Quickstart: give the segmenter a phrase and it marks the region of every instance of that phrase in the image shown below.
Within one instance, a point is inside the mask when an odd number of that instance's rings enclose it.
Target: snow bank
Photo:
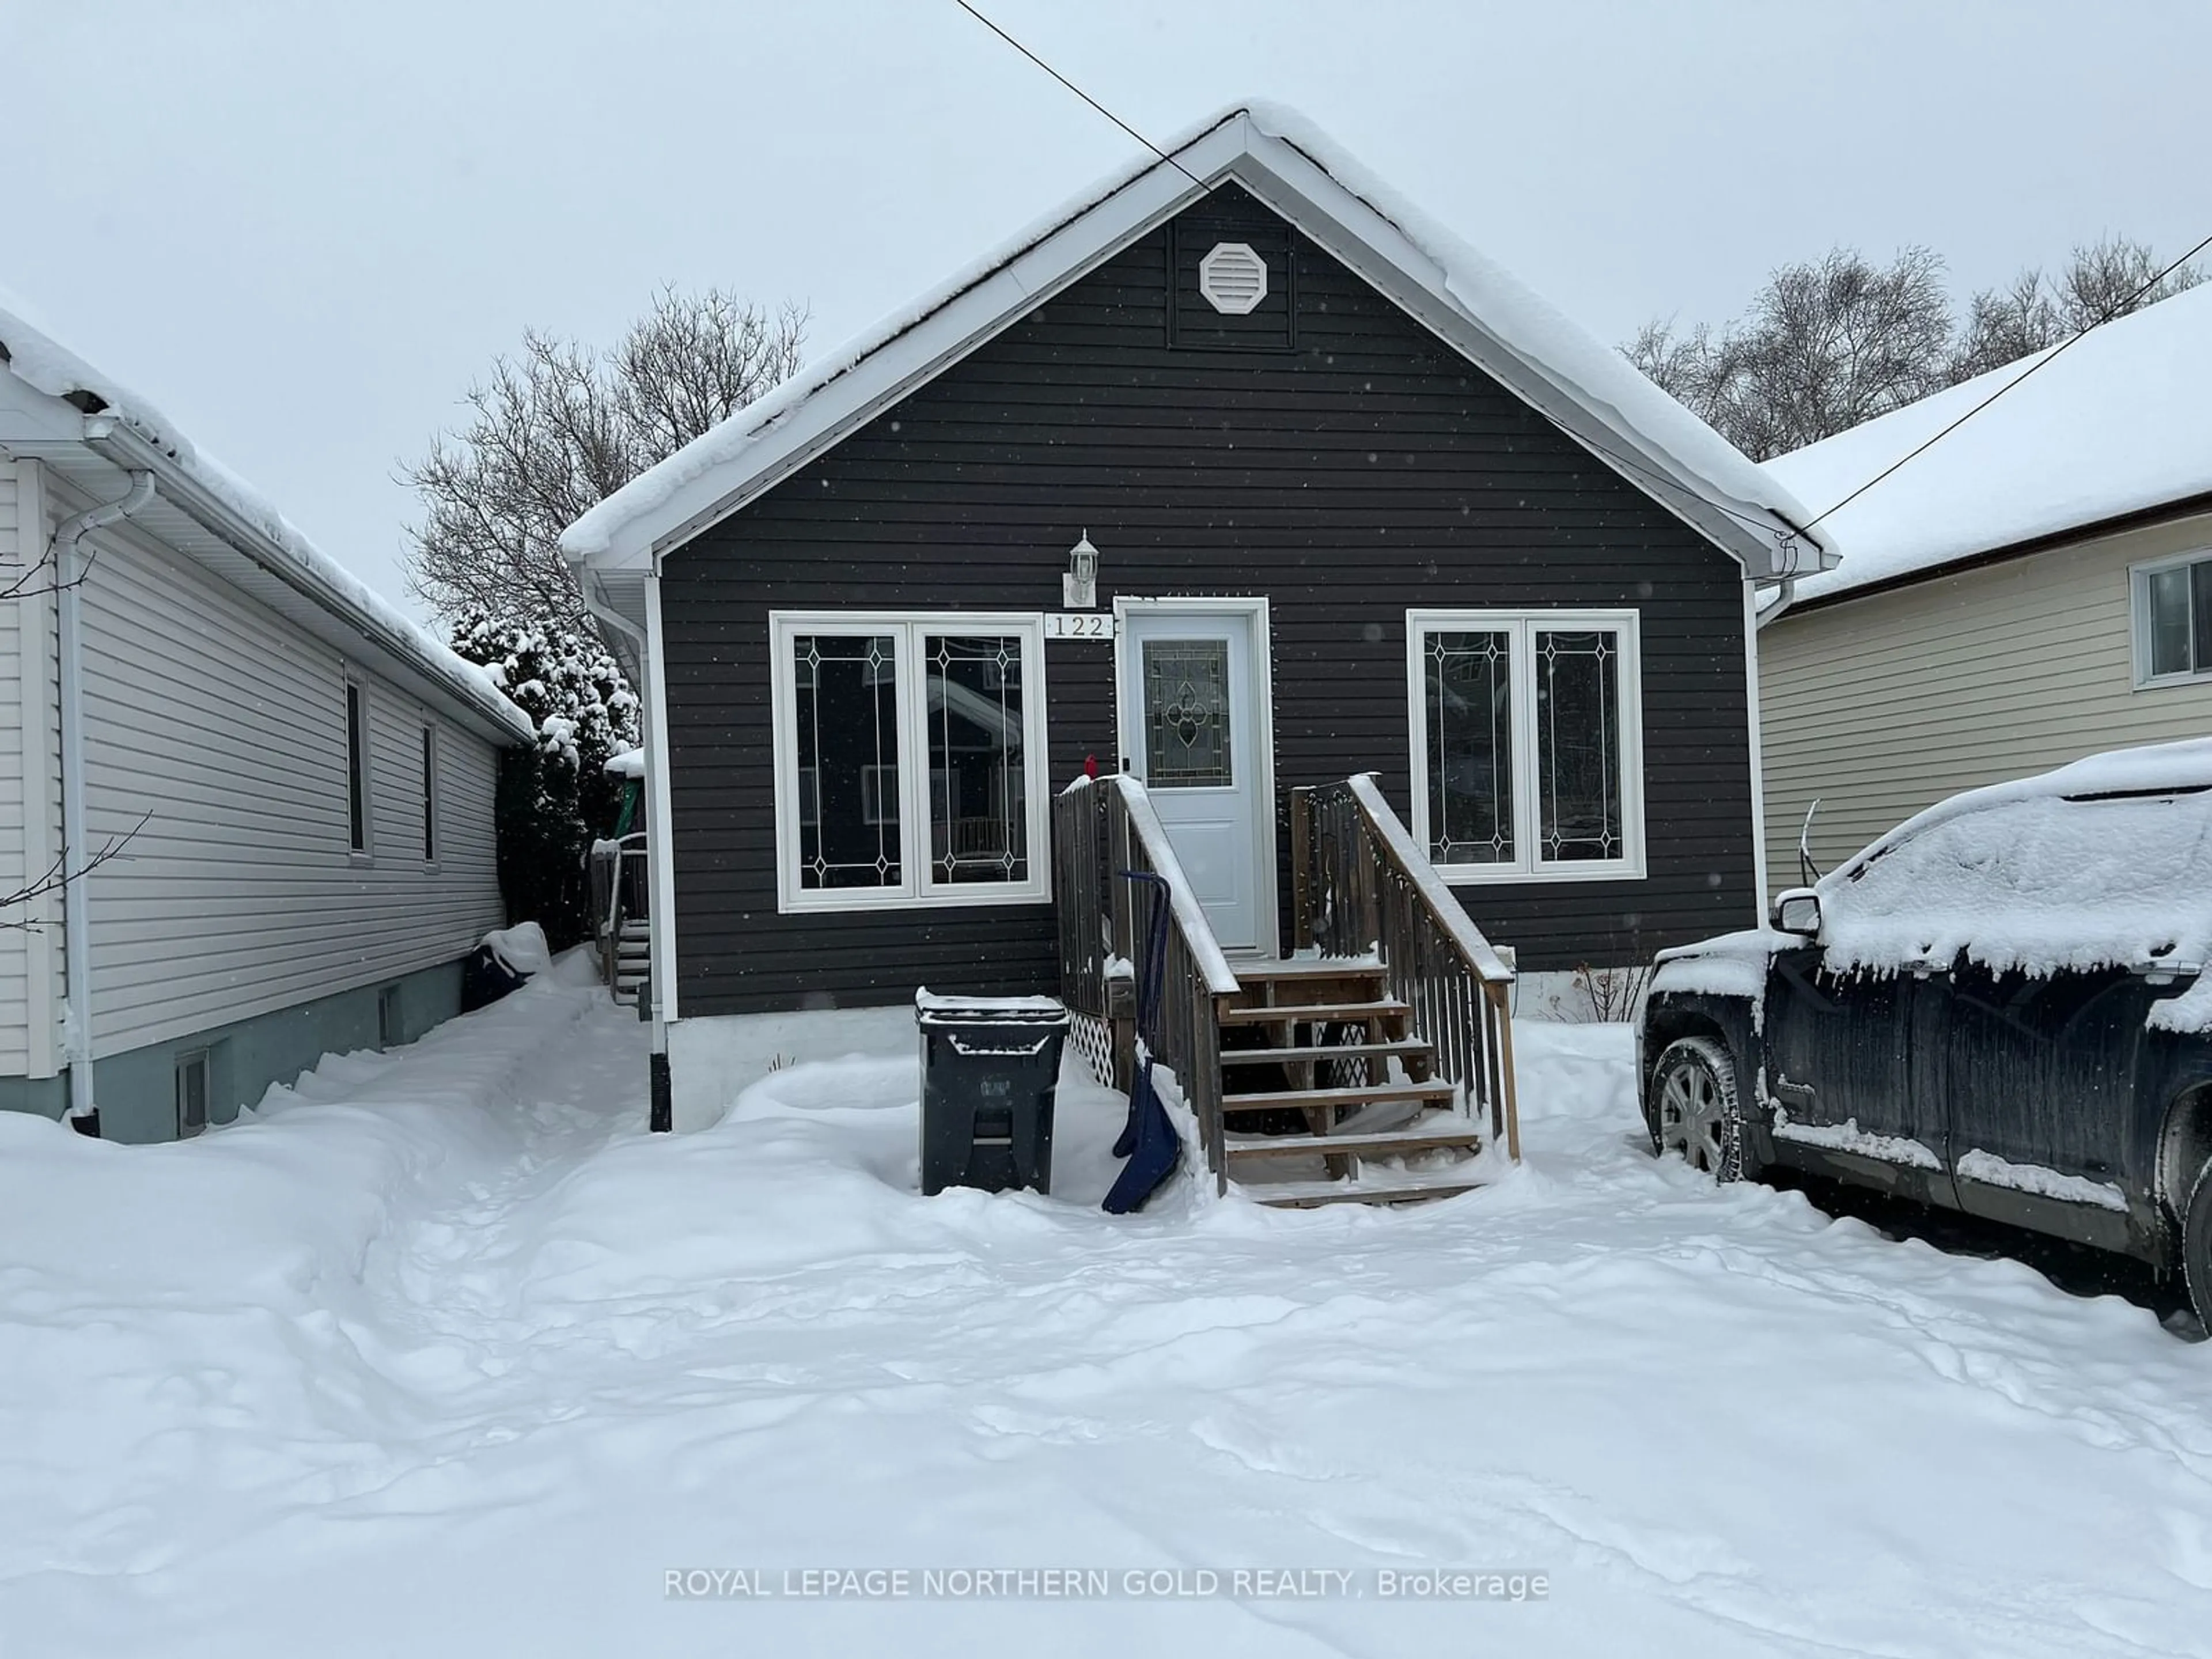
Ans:
[[[1951,1257],[1822,1216],[1796,1194],[1715,1185],[1642,1146],[1626,1027],[1524,1024],[1516,1032],[1527,1163],[1479,1194],[1408,1211],[1269,1212],[1183,1182],[1138,1217],[1100,1214],[1121,1102],[1071,1072],[1063,1079],[1054,1194],[919,1195],[912,1015],[892,1009],[878,1053],[793,1063],[744,1091],[722,1123],[691,1136],[646,1133],[644,1030],[570,956],[511,997],[395,1054],[331,1060],[245,1124],[173,1146],[125,1149],[0,1114],[0,1644],[9,1653],[186,1659],[385,1659],[391,1655],[1053,1654],[1598,1654],[1717,1659],[1820,1652],[2066,1659],[2201,1651],[2212,1611],[2212,1351],[2175,1343],[2142,1307],[2066,1296],[2018,1263]],[[1218,1570],[1214,1595],[822,1601],[785,1591],[787,1568]],[[1376,1574],[1442,1567],[1544,1571],[1553,1595],[1516,1605],[1376,1596]],[[1286,1563],[1355,1574],[1363,1595],[1239,1598],[1231,1571]],[[668,1573],[756,1569],[765,1599],[671,1597]]]
[[[1965,793],[1927,809],[1821,880],[1824,961],[1837,972],[1948,963],[1960,954],[1994,970],[2042,975],[2110,965],[2168,967],[2190,973],[2212,959],[2212,740],[2201,739],[2110,752],[2034,777]]]
[[[1934,570],[1971,556],[2212,491],[2212,404],[2203,389],[2212,381],[2212,285],[2174,296],[2094,330],[2039,370],[2049,352],[2007,366],[1765,465],[1768,477],[1817,513],[1825,512],[2002,388],[2035,369],[2027,380],[1825,522],[1847,552],[1841,568],[1802,580],[1800,599],[1821,599]]]
[[[174,462],[183,473],[250,526],[264,542],[293,566],[306,587],[335,610],[364,617],[421,667],[495,722],[526,739],[535,734],[530,719],[506,698],[486,669],[463,658],[316,546],[264,496],[193,442],[155,404],[98,371],[33,324],[24,303],[0,288],[0,346],[6,352],[5,369],[38,392],[54,398],[86,397]]]
[[[1778,540],[1811,517],[1787,484],[1754,464],[1632,367],[1624,356],[1559,312],[1509,272],[1391,190],[1297,111],[1279,104],[1246,100],[1205,119],[1161,146],[1174,155],[1242,117],[1265,139],[1280,141],[1385,219],[1438,268],[1449,295],[1485,337],[1607,428],[1626,452],[1632,477],[1657,471],[1664,492],[1706,499],[1716,492],[1738,511],[1771,516]],[[865,362],[897,349],[902,372],[925,372],[930,359],[911,342],[920,325],[1087,211],[1166,163],[1146,152],[1040,218],[1018,234],[878,321],[592,507],[562,533],[561,549],[574,562],[603,556],[627,526],[667,507],[685,487],[726,468],[736,476],[750,447]],[[1804,536],[1803,563],[1812,568],[1833,545],[1821,532]]]
[[[466,1357],[388,1319],[389,1249],[432,1187],[459,1171],[489,1171],[507,1142],[486,1109],[505,1081],[585,1011],[586,991],[553,984],[526,988],[493,1010],[444,1026],[398,1054],[330,1057],[292,1088],[273,1087],[258,1108],[192,1141],[136,1148],[92,1139],[38,1117],[0,1111],[0,1377],[5,1377],[8,1430],[0,1444],[0,1627],[35,1651],[161,1651],[160,1617],[129,1642],[31,1638],[21,1607],[26,1574],[89,1575],[89,1583],[161,1571],[235,1540],[264,1533],[300,1506],[342,1505],[381,1488],[407,1468],[410,1402],[437,1395],[469,1374]]]

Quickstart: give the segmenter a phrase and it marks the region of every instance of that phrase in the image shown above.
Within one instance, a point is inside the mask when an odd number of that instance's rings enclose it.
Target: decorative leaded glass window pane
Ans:
[[[1510,635],[1506,632],[1437,632],[1425,635],[1424,673],[1426,703],[1429,856],[1441,864],[1510,863],[1515,859],[1510,708]]]
[[[1146,782],[1151,788],[1228,787],[1233,785],[1230,728],[1228,642],[1218,638],[1186,641],[1146,640],[1142,647]]]
[[[793,636],[797,763],[800,789],[799,881],[803,890],[857,889],[897,886],[902,880],[897,776],[898,718],[895,637],[890,635],[842,635],[815,634]]]
[[[2150,672],[2158,675],[2190,672],[2191,665],[2191,573],[2187,567],[2178,567],[2153,572],[2146,580],[2149,609]]]
[[[1539,857],[1545,861],[1598,861],[1620,859],[1625,852],[1621,783],[1619,678],[1620,650],[1618,635],[1609,631],[1553,632],[1540,630],[1534,633]]]
[[[930,780],[930,875],[938,883],[1004,883],[1029,878],[1029,842],[1024,734],[1023,641],[1019,636],[922,635]]]

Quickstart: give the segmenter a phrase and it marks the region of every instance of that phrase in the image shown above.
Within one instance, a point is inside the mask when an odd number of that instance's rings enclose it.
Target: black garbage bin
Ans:
[[[921,1187],[926,1195],[957,1185],[995,1191],[1020,1188],[1048,1192],[1056,1084],[1069,1018],[1065,1007],[1054,1000],[939,997],[924,990],[917,995],[917,1021],[921,1039],[923,1083],[921,1137]]]

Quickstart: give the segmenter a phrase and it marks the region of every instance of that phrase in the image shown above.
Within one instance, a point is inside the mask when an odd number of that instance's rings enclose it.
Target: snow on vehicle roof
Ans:
[[[376,634],[412,658],[416,665],[495,723],[526,740],[537,734],[529,716],[504,696],[490,670],[466,660],[310,542],[269,500],[195,444],[154,404],[102,374],[31,321],[31,307],[0,287],[0,367],[38,392],[85,406],[122,423],[172,460],[179,471],[250,526],[295,568],[304,586],[323,606],[349,620],[368,619]]]
[[[1242,116],[1263,140],[1279,140],[1391,226],[1442,270],[1450,299],[1469,322],[1530,373],[1585,410],[1624,447],[1626,475],[1643,482],[1656,478],[1662,500],[1692,495],[1730,519],[1754,524],[1754,533],[1782,547],[1795,538],[1806,550],[1793,556],[1815,567],[1837,547],[1824,533],[1796,531],[1810,516],[1790,486],[1752,461],[1630,363],[1500,266],[1389,188],[1301,113],[1280,105],[1245,100],[1206,119],[1160,146],[1176,155]],[[926,368],[933,350],[905,344],[924,322],[1025,253],[1147,174],[1172,164],[1146,152],[1043,216],[1012,240],[848,341],[593,507],[565,531],[560,546],[572,561],[594,561],[637,537],[641,521],[652,520],[647,541],[678,526],[660,523],[681,495],[690,506],[690,486],[726,470],[741,482],[751,447],[863,363],[896,346],[914,351],[915,371]]]
[[[645,754],[641,747],[635,747],[617,752],[607,758],[603,769],[605,774],[627,779],[643,779],[646,769]]]
[[[2096,328],[2027,380],[1826,520],[1845,550],[1841,568],[1800,581],[1800,603],[1936,571],[1958,560],[2212,491],[2212,283]],[[1820,514],[2051,355],[2048,351],[2007,366],[1766,464],[1767,475]]]
[[[1881,838],[1820,881],[1826,963],[1838,971],[1897,969],[1923,963],[1943,966],[1960,954],[1998,971],[2018,969],[2035,975],[2112,966],[2171,966],[2188,973],[2212,958],[2212,739],[2196,739],[2098,755],[2040,775],[1967,792],[1932,806]]]

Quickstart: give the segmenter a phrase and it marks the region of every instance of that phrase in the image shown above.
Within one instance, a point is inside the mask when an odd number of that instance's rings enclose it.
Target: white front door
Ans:
[[[1173,849],[1224,950],[1273,953],[1277,946],[1272,811],[1273,787],[1264,600],[1123,600],[1117,648],[1121,752],[1131,769],[1146,785]]]

